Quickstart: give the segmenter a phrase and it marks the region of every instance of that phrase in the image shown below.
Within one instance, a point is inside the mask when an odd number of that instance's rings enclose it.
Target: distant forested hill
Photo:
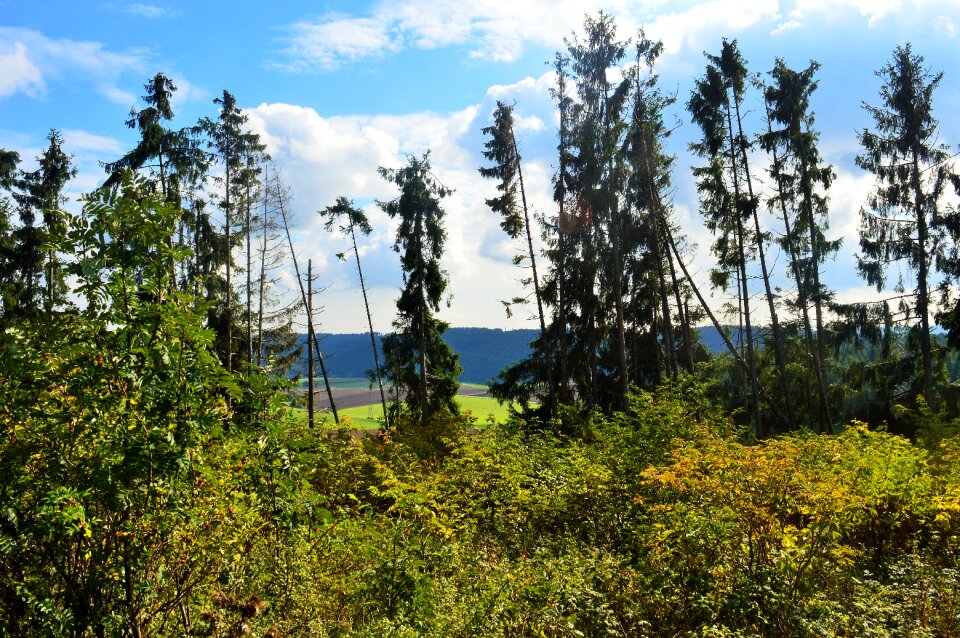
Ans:
[[[527,356],[530,351],[528,345],[536,336],[538,331],[534,329],[505,330],[485,328],[449,328],[444,336],[454,351],[459,354],[462,370],[461,382],[485,384],[495,378],[501,369]],[[320,333],[321,346],[329,376],[340,378],[359,378],[365,376],[366,371],[373,368],[369,337],[366,333],[354,334],[340,334]],[[700,341],[712,352],[720,352],[726,350],[721,338],[714,328],[698,328]],[[306,359],[301,366],[292,370],[290,374],[306,374]],[[305,343],[305,334],[300,339]]]
[[[509,330],[482,328],[449,328],[444,335],[453,350],[459,354],[463,372],[460,378],[462,382],[485,384],[494,379],[502,368],[527,356],[529,352],[528,343],[535,338],[538,331],[533,329]],[[356,378],[365,376],[366,371],[373,368],[369,337],[367,333],[355,334],[338,334],[320,333],[320,343],[328,373],[332,377]],[[301,366],[291,372],[304,374],[306,370],[306,360]],[[304,343],[306,336],[300,337]]]

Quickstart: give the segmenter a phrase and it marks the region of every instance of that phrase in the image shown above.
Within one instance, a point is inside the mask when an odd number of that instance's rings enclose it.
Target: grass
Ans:
[[[509,415],[508,406],[499,404],[495,399],[489,397],[457,396],[457,402],[463,412],[470,411],[477,420],[477,426],[488,425],[491,417],[495,423],[502,423],[506,421]],[[377,403],[368,405],[338,410],[339,417],[349,417],[351,429],[366,430],[377,429],[381,426],[382,416],[381,404]],[[306,419],[306,410],[299,408],[291,408],[301,418]],[[332,423],[332,413],[322,413],[315,416],[319,419],[328,418]]]

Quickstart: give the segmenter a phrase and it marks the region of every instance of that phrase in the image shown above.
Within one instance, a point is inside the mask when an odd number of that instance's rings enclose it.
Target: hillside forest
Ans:
[[[210,116],[183,130],[170,127],[175,84],[158,72],[126,122],[140,140],[121,157],[105,158],[103,184],[69,207],[63,191],[76,172],[55,128],[32,171],[15,152],[0,150],[0,635],[12,637],[295,636],[765,636],[960,636],[960,299],[960,182],[933,110],[942,75],[905,43],[875,70],[883,89],[861,98],[873,125],[858,132],[858,166],[875,181],[860,217],[858,270],[866,282],[891,295],[878,303],[838,303],[822,270],[841,242],[830,234],[832,167],[821,157],[815,115],[818,63],[794,70],[777,58],[751,67],[732,39],[716,43],[687,95],[662,89],[656,71],[663,46],[640,31],[625,38],[604,13],[587,18],[552,61],[557,133],[552,212],[537,215],[529,206],[513,104],[497,103],[477,152],[503,232],[515,241],[526,292],[502,303],[508,312],[532,312],[537,325],[527,355],[501,371],[489,391],[514,407],[506,423],[482,422],[454,401],[462,369],[439,314],[452,285],[443,265],[446,238],[444,200],[456,186],[433,171],[429,152],[378,170],[396,196],[376,203],[394,222],[402,281],[391,331],[378,343],[369,309],[356,331],[369,336],[369,381],[380,393],[381,428],[364,436],[338,415],[316,323],[313,264],[298,260],[291,234],[292,193],[230,91],[216,98]],[[713,236],[709,295],[689,270],[693,248],[680,229],[671,197],[676,158],[665,151],[669,111],[680,110],[700,135],[691,146],[702,220]],[[343,234],[366,302],[360,247],[373,228],[364,210],[343,196],[320,210],[330,232]],[[723,352],[713,353],[697,337],[706,325],[723,339]],[[305,395],[287,373],[305,362],[310,390]],[[314,415],[312,398],[326,392],[332,411]],[[277,283],[284,270],[296,272],[292,295]],[[774,285],[774,268],[785,269],[790,285]]]

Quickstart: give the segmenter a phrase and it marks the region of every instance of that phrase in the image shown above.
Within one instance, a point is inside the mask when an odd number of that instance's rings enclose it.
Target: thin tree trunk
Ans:
[[[744,318],[744,326],[746,334],[746,349],[749,372],[749,381],[751,386],[753,402],[753,414],[756,436],[763,436],[758,393],[758,381],[756,369],[752,328],[750,313],[749,293],[747,280],[746,263],[745,230],[739,208],[741,196],[738,176],[732,124],[732,115],[728,102],[726,110],[730,148],[731,167],[734,190],[734,208],[733,213],[736,223],[737,242],[739,261],[738,266],[740,271]]]
[[[591,222],[587,239],[589,243],[586,247],[586,260],[590,275],[589,284],[589,290],[585,291],[584,300],[590,304],[587,308],[585,303],[581,314],[587,314],[587,337],[586,341],[589,371],[589,390],[588,409],[592,409],[598,402],[598,359],[597,355],[598,341],[596,322],[598,300],[596,292],[597,266],[596,261],[596,242],[595,237],[596,231]]]
[[[248,173],[246,184],[246,206],[245,223],[246,257],[247,266],[246,271],[246,313],[247,335],[247,362],[252,364],[253,358],[252,310],[252,244],[251,209],[250,182],[252,178],[252,162],[248,161]]]
[[[289,226],[283,205],[283,200],[282,195],[278,188],[277,200],[284,226],[299,287],[303,304],[307,306],[308,320],[308,325],[313,326],[312,315],[312,308],[309,307],[295,251],[289,230]],[[318,340],[314,339],[313,348],[320,366],[324,380],[327,394],[336,424],[340,424],[338,413],[333,396],[328,376]]]
[[[685,364],[685,368],[688,373],[693,373],[693,368],[692,340],[690,318],[688,310],[682,302],[680,292],[680,288],[673,262],[672,254],[667,249],[666,254],[676,303],[681,326]],[[665,234],[669,232],[668,228],[665,232]]]
[[[785,234],[792,272],[797,285],[798,295],[798,303],[801,308],[805,339],[815,378],[819,403],[820,416],[819,421],[819,430],[823,432],[830,429],[831,417],[824,376],[822,362],[819,356],[819,350],[815,343],[810,318],[807,294],[808,285],[801,272],[794,232],[791,226],[786,206],[785,195],[782,180],[780,176],[780,162],[775,145],[771,145],[774,166],[777,170],[777,183],[778,199],[784,224]],[[772,133],[769,104],[766,104],[768,132]]]
[[[769,308],[774,344],[775,363],[778,370],[785,403],[786,413],[790,421],[790,428],[794,428],[795,422],[790,382],[787,372],[782,331],[780,326],[766,261],[763,236],[757,211],[757,201],[754,195],[750,170],[745,145],[740,144],[742,165],[751,206],[756,235],[756,241],[764,286]],[[739,139],[744,139],[741,114],[739,106],[740,102],[738,96],[734,95],[734,105],[737,119]]]
[[[264,308],[265,302],[264,297],[266,289],[266,260],[268,245],[268,234],[269,230],[268,217],[268,210],[269,188],[268,176],[265,167],[264,181],[263,220],[262,228],[263,236],[263,242],[261,248],[260,271],[258,285],[258,305],[257,360],[257,366],[261,368],[263,364],[264,344],[263,334],[264,314]]]
[[[226,167],[226,173],[225,177],[226,183],[225,231],[226,237],[226,295],[227,333],[226,342],[226,366],[228,371],[232,373],[232,343],[233,339],[232,322],[232,248],[231,225],[230,184],[230,159],[228,156],[225,161]]]
[[[814,217],[813,193],[808,176],[808,168],[805,161],[801,159],[800,168],[805,210],[811,251],[811,263],[809,269],[809,274],[812,284],[812,299],[814,304],[816,327],[816,338],[818,357],[820,365],[820,374],[825,378],[824,366],[827,359],[826,350],[821,293],[819,274],[820,255],[819,244],[816,235],[816,229]],[[828,422],[828,433],[832,433],[832,424]]]
[[[538,273],[536,263],[529,218],[526,194],[519,152],[516,140],[511,129],[511,136],[518,175],[524,214],[525,228],[531,265],[535,296],[536,300],[541,331],[541,338],[545,343],[547,333]],[[549,353],[546,357],[547,381],[549,390],[550,410],[550,416],[556,413],[557,398],[553,378],[553,365]]]
[[[569,381],[568,358],[567,323],[566,274],[566,236],[558,230],[558,248],[560,255],[557,274],[558,290],[558,306],[557,311],[559,323],[560,369],[560,400],[564,402],[569,401],[568,388]],[[564,202],[561,198],[559,210],[561,219],[564,214]]]
[[[917,311],[919,315],[921,329],[920,333],[922,364],[922,391],[927,404],[932,410],[937,408],[932,386],[932,352],[929,321],[928,271],[927,240],[928,229],[926,216],[922,204],[923,196],[920,177],[919,159],[914,149],[912,160],[912,186],[914,193],[914,203],[918,235],[918,276],[917,280],[918,290]]]
[[[663,257],[660,244],[661,240],[660,226],[657,213],[652,215],[654,235],[654,257],[657,263],[657,271],[661,305],[664,345],[668,370],[670,377],[675,379],[678,375],[678,370],[675,347],[675,341],[669,304]]]
[[[668,232],[667,237],[670,248],[691,288],[714,327],[720,335],[735,361],[743,371],[749,373],[750,368],[748,364],[740,354],[716,318],[693,279],[682,259],[672,234]],[[787,419],[762,385],[759,385],[759,392],[768,402],[773,412],[782,422],[786,423]]]
[[[307,294],[308,339],[308,426],[312,429],[314,425],[314,355],[313,345],[315,341],[315,337],[314,328],[312,320],[312,259],[308,259]]]
[[[194,204],[196,211],[194,235],[194,295],[199,296],[201,281],[206,279],[201,273],[200,254],[201,232],[200,233],[202,213],[202,206],[198,199]]]
[[[161,185],[163,196],[164,203],[171,201],[168,189],[163,158],[163,146],[161,142],[158,157],[159,167],[160,171]],[[171,265],[171,276],[172,278],[170,290],[176,290],[177,286],[176,263],[174,260]],[[173,229],[171,229],[171,233],[168,239],[168,247],[172,252],[174,247],[173,236]]]
[[[557,82],[558,107],[560,120],[559,137],[559,187],[558,250],[560,255],[557,274],[558,290],[558,302],[557,313],[559,322],[560,378],[560,401],[565,402],[570,400],[569,392],[568,345],[567,324],[568,326],[566,279],[567,275],[566,264],[567,260],[566,249],[567,237],[560,230],[560,220],[564,219],[566,196],[566,142],[567,110],[565,106],[565,89],[566,83],[563,65],[558,53],[556,67],[558,75]]]
[[[609,232],[611,237],[613,253],[613,276],[617,339],[617,354],[620,373],[620,408],[626,410],[629,406],[627,397],[629,392],[630,381],[626,355],[626,342],[623,307],[622,280],[623,270],[619,221],[619,210],[614,189],[613,144],[610,138],[609,95],[605,88],[604,109],[604,140],[606,148],[607,162],[607,201],[609,220]]]
[[[415,223],[415,232],[418,239],[418,273],[420,305],[419,312],[419,366],[420,400],[421,422],[423,428],[429,428],[430,419],[428,393],[426,342],[426,321],[427,311],[425,293],[425,263],[423,258],[422,225],[423,212],[418,211]]]
[[[663,255],[661,249],[661,233],[658,213],[653,212],[651,218],[654,234],[653,246],[655,259],[657,263],[658,282],[660,289],[661,310],[663,317],[663,333],[664,345],[669,373],[672,378],[676,378],[679,373],[678,369],[672,320],[669,304],[665,273],[663,265]],[[657,189],[653,174],[653,167],[650,158],[651,153],[648,147],[646,138],[641,130],[640,138],[641,144],[641,159],[644,168],[646,185],[648,192],[648,201],[652,203],[655,199],[653,190]],[[641,90],[638,84],[637,91]],[[659,201],[659,193],[656,198]]]
[[[379,355],[372,320],[368,298],[356,241],[353,222],[350,223],[350,231],[358,272],[366,312],[371,343],[375,364],[375,372],[381,398],[385,427],[389,427],[389,421],[384,388],[382,380],[381,368],[379,360]]]

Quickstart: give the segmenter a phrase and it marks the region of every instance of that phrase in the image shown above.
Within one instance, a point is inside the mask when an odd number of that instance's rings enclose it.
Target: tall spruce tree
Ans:
[[[171,102],[176,86],[164,73],[158,73],[144,85],[145,94],[142,99],[146,106],[141,110],[131,109],[126,125],[139,131],[141,138],[136,147],[116,161],[103,164],[108,176],[102,187],[110,189],[118,185],[124,170],[140,171],[146,169],[164,199],[178,206],[182,205],[182,186],[192,187],[202,180],[207,167],[207,157],[200,146],[197,127],[190,127],[179,130],[166,128],[165,123],[171,121],[174,115]],[[185,228],[194,226],[182,217],[179,221],[182,236]],[[175,241],[175,233],[171,233],[168,238],[172,246]],[[174,271],[173,286],[177,285],[177,275]],[[186,241],[181,236],[181,244]]]
[[[601,296],[613,310],[615,334],[612,345],[612,373],[617,387],[608,389],[617,407],[626,408],[630,380],[630,370],[627,359],[626,324],[623,279],[625,256],[630,250],[624,245],[625,219],[620,195],[625,171],[618,151],[624,125],[622,116],[630,88],[630,79],[611,80],[610,71],[624,59],[629,42],[617,41],[615,19],[601,11],[597,19],[585,17],[583,37],[575,36],[567,43],[583,112],[579,138],[582,177],[586,178],[580,185],[581,195],[590,201],[593,210],[602,214],[607,237],[597,247],[609,246],[610,252],[602,251],[603,271]],[[589,318],[592,336],[588,345],[592,352],[601,345],[597,322],[602,321],[602,317],[595,315]]]
[[[938,282],[937,263],[946,258],[951,233],[957,226],[956,212],[947,215],[942,202],[947,186],[958,179],[949,160],[951,155],[947,146],[940,141],[938,121],[933,112],[933,95],[943,77],[943,73],[933,73],[908,44],[894,49],[892,60],[876,73],[882,79],[881,106],[863,105],[874,121],[874,130],[862,130],[858,135],[863,151],[857,158],[858,165],[876,176],[876,185],[861,213],[859,269],[863,277],[880,291],[884,288],[889,265],[898,261],[915,272],[913,303],[905,307],[913,318],[911,334],[920,351],[919,392],[931,407],[938,405],[933,382],[934,357],[930,319],[934,311],[933,292]]]
[[[14,208],[12,201],[3,195],[0,199],[0,323],[5,322],[15,307],[17,296],[17,272],[15,266],[15,241],[11,219]],[[0,148],[0,190],[9,191],[13,188],[17,174],[17,170],[20,159],[18,153]]]
[[[693,169],[700,197],[701,211],[711,232],[717,237],[711,247],[718,261],[711,277],[714,285],[727,289],[731,277],[735,280],[739,310],[738,341],[747,366],[746,378],[741,378],[741,391],[752,416],[755,430],[760,431],[760,408],[757,399],[759,393],[747,271],[747,263],[753,243],[747,224],[752,209],[741,191],[742,174],[732,130],[732,111],[728,92],[730,81],[721,67],[719,57],[707,54],[708,63],[704,75],[696,81],[696,86],[686,106],[694,122],[702,131],[702,140],[691,144],[691,150],[707,161],[707,165]]]
[[[515,263],[530,262],[531,278],[540,327],[540,337],[546,339],[547,330],[541,286],[537,265],[520,155],[514,129],[513,107],[498,100],[493,116],[494,123],[482,130],[489,138],[484,144],[483,156],[488,160],[494,162],[493,166],[478,169],[483,177],[501,181],[496,187],[501,194],[497,197],[487,199],[486,204],[495,212],[501,215],[501,228],[514,240],[525,234],[527,253],[516,256]],[[557,401],[552,372],[553,366],[552,358],[548,354],[544,361],[547,373],[547,385],[551,412],[555,409]],[[521,297],[505,303],[509,313],[510,303],[525,302],[526,298]]]
[[[824,164],[817,147],[818,135],[813,128],[814,117],[810,107],[810,96],[817,87],[815,76],[820,64],[813,62],[801,71],[792,70],[779,58],[770,74],[772,82],[763,89],[769,130],[760,136],[761,146],[773,156],[770,173],[777,188],[770,204],[780,215],[784,228],[781,244],[788,256],[789,273],[798,289],[795,305],[800,316],[807,353],[807,369],[813,372],[818,400],[817,420],[820,430],[828,432],[832,430],[831,408],[829,403],[826,370],[827,357],[824,310],[831,297],[821,281],[820,272],[822,263],[839,249],[840,240],[827,240],[824,231],[829,228],[827,192],[834,178],[832,167]],[[815,325],[809,316],[813,306]]]
[[[662,139],[666,134],[663,122],[663,110],[675,100],[663,95],[657,88],[657,76],[653,69],[662,49],[662,42],[649,40],[641,28],[637,38],[635,63],[629,74],[632,84],[630,127],[624,144],[631,168],[628,184],[629,199],[637,214],[633,231],[639,235],[634,243],[644,246],[630,260],[634,305],[643,304],[647,306],[645,311],[638,307],[633,314],[644,311],[649,317],[651,339],[657,332],[655,324],[659,323],[660,341],[655,343],[658,353],[662,342],[663,366],[656,360],[651,380],[656,382],[663,367],[669,377],[677,376],[679,368],[672,313],[669,301],[671,288],[667,279],[669,252],[662,250],[666,245],[664,232],[669,232],[659,221],[668,211],[656,209],[663,206],[661,193],[670,189],[670,170],[674,159],[664,153]],[[635,378],[640,378],[639,354],[634,353]],[[639,326],[634,325],[634,334],[639,333]],[[682,313],[682,307],[678,304],[678,313]]]
[[[226,270],[225,295],[215,328],[220,338],[221,352],[228,370],[233,370],[233,353],[235,346],[233,335],[234,314],[232,273],[234,269],[232,253],[238,238],[232,233],[239,202],[247,184],[253,177],[247,169],[248,158],[260,159],[265,156],[265,145],[261,143],[258,135],[244,129],[247,117],[237,105],[235,97],[224,89],[222,96],[214,99],[214,103],[220,107],[220,114],[216,121],[205,117],[201,122],[201,127],[209,137],[208,144],[223,168],[223,195],[219,203],[224,212],[225,254],[221,258]]]
[[[20,171],[13,197],[17,204],[20,226],[14,233],[14,259],[20,278],[18,312],[29,314],[41,309],[48,313],[65,301],[67,290],[62,266],[55,245],[65,234],[64,216],[60,206],[65,202],[63,190],[68,181],[76,175],[76,169],[62,147],[63,139],[59,131],[52,129],[48,135],[48,146],[37,159],[39,169],[29,172]]]
[[[395,331],[383,339],[385,367],[395,386],[405,393],[407,406],[413,417],[424,427],[429,427],[431,415],[442,409],[457,414],[458,407],[455,401],[461,369],[456,356],[441,336],[449,325],[435,317],[448,284],[448,279],[440,264],[446,238],[444,223],[445,213],[439,201],[453,192],[432,175],[428,152],[421,157],[410,156],[405,167],[397,169],[379,168],[380,176],[400,188],[400,194],[394,200],[379,202],[382,209],[391,217],[399,220],[394,249],[400,256],[404,287],[397,301],[397,316],[393,323]]]
[[[206,169],[206,156],[200,147],[195,126],[174,131],[165,127],[165,122],[170,122],[174,116],[171,100],[177,89],[172,80],[162,73],[158,73],[144,85],[145,93],[142,99],[146,106],[141,110],[132,109],[126,123],[127,127],[139,130],[141,138],[136,147],[119,159],[103,165],[109,175],[103,186],[109,188],[119,183],[123,169],[135,170],[148,169],[159,184],[161,194],[165,200],[180,205],[180,186],[182,182],[195,183]]]

